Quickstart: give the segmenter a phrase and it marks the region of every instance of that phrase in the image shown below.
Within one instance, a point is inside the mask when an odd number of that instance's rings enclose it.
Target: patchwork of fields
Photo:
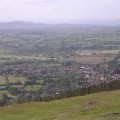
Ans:
[[[63,26],[60,25],[42,29],[20,30],[0,30],[0,120],[120,120],[120,62],[120,27],[109,27],[72,25]],[[119,91],[106,92],[89,95],[88,94],[94,93],[102,91],[110,91],[113,90],[117,90]],[[79,95],[83,97],[72,97]],[[86,96],[82,96],[83,95],[88,95]]]

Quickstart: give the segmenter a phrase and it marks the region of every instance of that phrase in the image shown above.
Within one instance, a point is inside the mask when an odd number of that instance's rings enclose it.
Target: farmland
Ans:
[[[70,60],[74,61],[78,63],[89,64],[93,65],[94,64],[100,64],[106,62],[112,61],[114,59],[115,55],[109,55],[107,56],[103,55],[105,56],[97,55],[85,55],[81,56],[75,56],[70,58],[69,60]]]
[[[9,82],[12,83],[20,82],[23,83],[26,81],[27,81],[27,79],[23,77],[20,77],[8,76]],[[4,85],[6,81],[6,78],[4,76],[0,76],[0,85]]]
[[[47,101],[51,100],[58,99],[80,95],[84,95],[96,92],[107,91],[111,90],[120,89],[119,85],[120,75],[120,66],[119,62],[120,58],[120,27],[91,26],[61,25],[56,25],[54,26],[49,26],[49,28],[42,28],[31,30],[26,29],[14,30],[0,30],[0,92],[2,97],[0,97],[0,106],[9,105],[19,103]]]

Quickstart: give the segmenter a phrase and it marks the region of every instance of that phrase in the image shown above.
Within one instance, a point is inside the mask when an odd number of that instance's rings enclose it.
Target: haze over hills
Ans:
[[[90,25],[95,26],[120,26],[120,20],[106,21],[85,21],[73,20],[73,21],[68,23],[54,24],[37,23],[31,22],[18,21],[6,22],[1,22],[0,25],[0,29],[31,29],[29,28],[35,29],[44,28],[57,27],[55,26],[60,27],[73,27],[84,26],[88,25],[86,26],[92,26]]]
[[[76,24],[82,24],[95,25],[109,26],[120,26],[120,19],[115,19],[113,20],[72,20],[71,23]]]
[[[0,29],[27,29],[31,28],[36,29],[46,27],[50,26],[49,25],[40,23],[26,22],[20,21],[13,21],[11,22],[6,22],[0,23]]]

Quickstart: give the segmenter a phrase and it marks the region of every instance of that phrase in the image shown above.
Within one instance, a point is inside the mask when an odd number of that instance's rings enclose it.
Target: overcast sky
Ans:
[[[0,0],[0,22],[11,21],[30,21],[37,22],[52,23],[68,22],[78,20],[109,20],[120,19],[120,0]]]

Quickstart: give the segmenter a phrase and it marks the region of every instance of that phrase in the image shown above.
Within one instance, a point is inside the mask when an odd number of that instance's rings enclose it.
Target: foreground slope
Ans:
[[[65,99],[50,102],[42,103],[33,103],[18,105],[11,106],[3,108],[0,108],[0,120],[120,120],[120,90],[116,91],[99,93],[91,95],[80,97],[76,97]]]

